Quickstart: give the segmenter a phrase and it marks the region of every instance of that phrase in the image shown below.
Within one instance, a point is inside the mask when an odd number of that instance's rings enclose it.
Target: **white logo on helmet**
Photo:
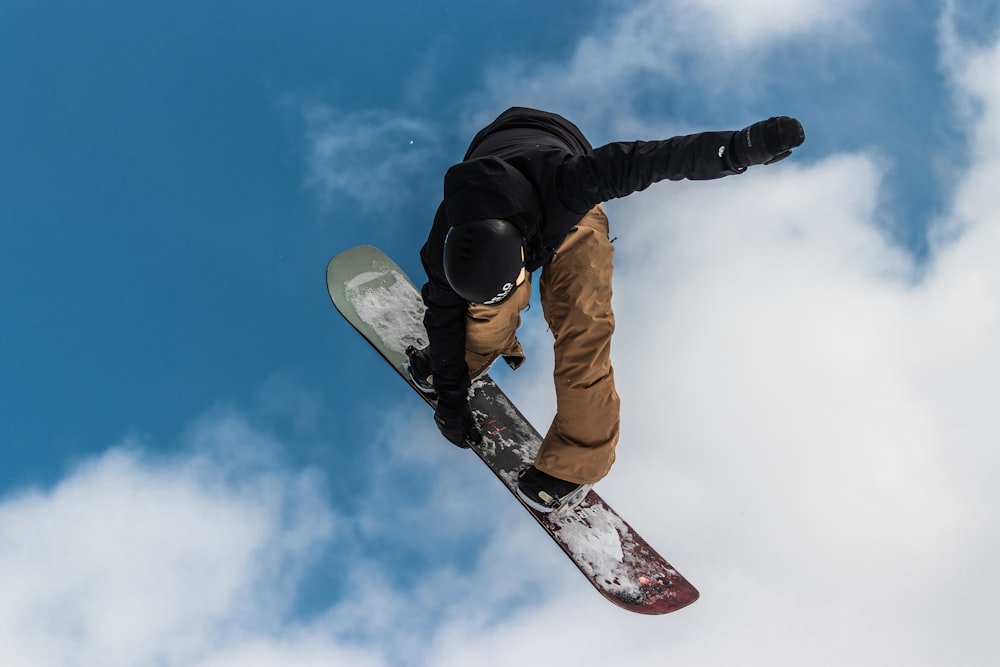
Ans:
[[[500,302],[504,300],[509,294],[514,287],[514,283],[508,282],[503,286],[502,291],[488,301],[484,301],[482,305],[492,305]]]

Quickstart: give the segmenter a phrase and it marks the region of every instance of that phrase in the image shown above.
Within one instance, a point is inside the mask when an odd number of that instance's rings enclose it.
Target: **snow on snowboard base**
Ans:
[[[562,516],[541,513],[521,503],[605,598],[625,610],[646,614],[663,614],[682,608],[698,599],[698,591],[638,535],[593,489],[576,509]],[[405,349],[410,345],[421,347],[427,345],[423,321],[424,306],[418,290],[394,262],[373,246],[359,246],[335,256],[327,266],[327,281],[330,297],[341,314],[363,335],[409,384]],[[518,471],[532,463],[542,438],[487,374],[474,383],[471,404],[484,434],[482,445],[472,448],[514,495]]]

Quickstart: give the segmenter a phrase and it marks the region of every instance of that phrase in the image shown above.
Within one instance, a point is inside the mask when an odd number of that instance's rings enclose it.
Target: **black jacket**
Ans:
[[[572,228],[598,203],[632,194],[662,180],[707,180],[733,174],[724,164],[719,148],[727,147],[734,132],[707,132],[657,141],[615,142],[594,149],[575,125],[557,114],[514,106],[475,136],[462,162],[448,169],[444,179],[444,198],[437,211],[430,234],[420,253],[428,281],[422,289],[434,380],[439,389],[468,387],[468,370],[464,361],[466,302],[450,288],[443,271],[443,244],[450,226],[490,218],[506,219],[520,228],[526,239],[526,267],[531,272],[545,264]]]

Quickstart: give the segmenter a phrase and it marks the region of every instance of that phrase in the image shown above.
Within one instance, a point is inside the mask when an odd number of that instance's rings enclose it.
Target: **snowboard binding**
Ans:
[[[437,394],[433,384],[433,377],[426,347],[420,348],[411,345],[406,348],[405,353],[408,359],[407,368],[410,381],[413,386],[430,400],[436,400]]]

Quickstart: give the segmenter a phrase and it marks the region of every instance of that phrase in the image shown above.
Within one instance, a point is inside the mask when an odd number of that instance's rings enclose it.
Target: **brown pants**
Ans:
[[[610,358],[610,345],[615,323],[611,306],[613,258],[614,250],[609,240],[608,221],[601,204],[588,213],[568,235],[551,260],[543,267],[539,287],[543,313],[554,337],[556,414],[534,462],[537,468],[558,478],[577,483],[594,483],[606,475],[614,461],[619,431],[619,405]],[[531,291],[530,279],[499,307],[470,304],[467,317],[466,360],[473,378],[485,371],[500,355],[524,358],[515,333],[521,322],[520,312],[528,307]]]

